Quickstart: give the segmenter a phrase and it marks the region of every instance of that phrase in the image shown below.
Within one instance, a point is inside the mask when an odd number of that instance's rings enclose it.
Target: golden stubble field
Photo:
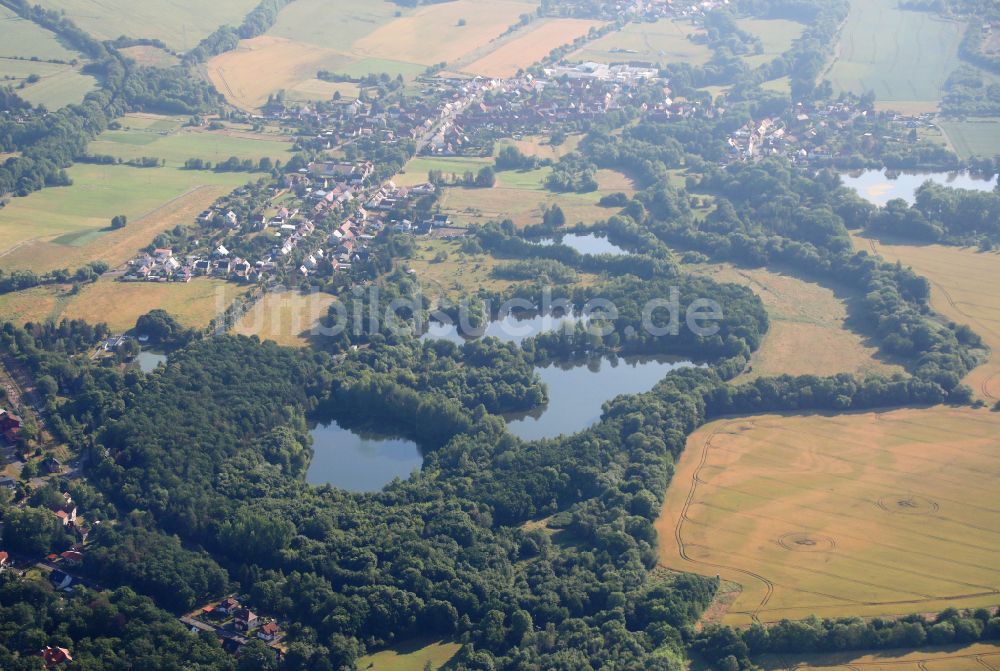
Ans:
[[[966,646],[949,646],[932,650],[910,651],[889,651],[791,656],[772,655],[756,660],[766,671],[991,671],[1000,668],[1000,646],[982,643]]]
[[[1000,505],[995,494],[1000,471],[1000,416],[987,410],[937,407],[877,413],[793,416],[770,415],[715,421],[693,433],[679,461],[658,522],[661,563],[668,568],[720,576],[742,586],[721,620],[734,625],[808,617],[873,616],[938,611],[946,607],[994,606],[1000,599]]]
[[[856,248],[876,253],[893,262],[899,261],[930,281],[932,286],[931,305],[938,312],[949,319],[972,328],[992,350],[989,361],[973,370],[965,380],[977,396],[992,405],[1000,399],[1000,291],[997,284],[1000,273],[1000,254],[980,252],[974,249],[939,245],[916,246],[883,244],[866,238],[854,237]]]
[[[548,20],[517,34],[515,38],[505,42],[490,53],[460,69],[465,72],[490,77],[506,78],[514,76],[520,69],[526,68],[541,60],[557,47],[571,43],[577,38],[587,35],[592,28],[598,28],[606,24],[599,21],[569,18]]]
[[[699,264],[686,267],[692,272],[710,277],[719,282],[740,284],[748,287],[761,298],[770,318],[770,326],[761,346],[751,357],[751,371],[735,380],[741,382],[757,377],[786,374],[823,376],[840,373],[889,375],[903,371],[902,367],[880,360],[877,348],[867,343],[864,338],[847,327],[847,306],[838,294],[827,287],[786,274],[761,268],[746,269],[724,264]]]

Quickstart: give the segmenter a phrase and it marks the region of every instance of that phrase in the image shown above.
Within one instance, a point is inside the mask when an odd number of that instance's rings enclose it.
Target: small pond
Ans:
[[[166,363],[167,359],[167,355],[150,351],[141,351],[136,357],[135,361],[144,373],[152,372],[161,363]]]
[[[307,472],[306,481],[314,485],[329,484],[353,492],[371,492],[380,490],[395,478],[407,479],[414,470],[420,470],[423,459],[418,446],[412,441],[354,431],[344,428],[335,421],[317,426],[310,431],[313,441],[314,453]]]
[[[557,241],[562,245],[572,248],[581,254],[592,255],[608,254],[616,256],[629,255],[628,251],[610,242],[607,237],[600,236],[595,233],[566,233]],[[544,238],[534,243],[545,246],[555,244],[557,240],[550,238]]]
[[[588,318],[583,315],[579,316],[568,314],[560,316],[546,315],[537,315],[521,319],[515,314],[509,314],[503,319],[491,321],[481,329],[483,337],[495,337],[504,342],[511,342],[519,344],[527,338],[564,329],[572,329],[577,322],[586,325]],[[470,337],[463,337],[459,331],[459,325],[431,322],[426,333],[419,338],[424,341],[445,339],[461,346],[468,340],[479,336],[478,332],[470,334]]]
[[[892,199],[901,198],[912,204],[915,200],[916,190],[927,180],[946,186],[972,190],[991,191],[997,183],[996,177],[990,180],[977,178],[965,172],[953,173],[940,172],[936,173],[897,173],[884,170],[868,170],[859,172],[841,173],[841,178],[845,186],[852,188],[861,196],[875,205],[883,206]]]

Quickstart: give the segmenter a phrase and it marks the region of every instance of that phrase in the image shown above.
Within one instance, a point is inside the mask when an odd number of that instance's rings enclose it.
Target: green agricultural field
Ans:
[[[66,61],[81,58],[79,54],[61,44],[53,33],[32,22],[21,18],[5,7],[0,7],[0,32],[3,36],[0,46],[0,57],[5,58],[11,57],[48,59]]]
[[[180,170],[172,168],[140,168],[78,164],[68,170],[73,186],[44,189],[23,198],[14,198],[0,213],[0,269],[29,269],[41,272],[59,268],[74,268],[93,260],[104,260],[113,265],[122,263],[138,250],[151,242],[157,233],[181,223],[192,223],[199,212],[219,197],[247,180],[246,174]],[[130,221],[124,229],[109,231],[110,218],[124,213]]]
[[[277,21],[267,34],[273,36],[333,49],[337,51],[348,52],[351,44],[393,20],[399,11],[406,15],[413,12],[386,0],[373,0],[361,3],[351,0],[296,0],[281,11]]]
[[[33,104],[41,104],[53,110],[71,103],[79,103],[96,84],[95,78],[80,73],[80,66],[69,65],[71,61],[80,60],[82,56],[61,44],[53,33],[17,16],[5,8],[0,6],[0,85],[14,85],[19,95]],[[40,76],[40,80],[21,89],[20,85],[31,75]],[[63,61],[58,63],[48,61]]]
[[[1000,154],[1000,118],[977,118],[964,121],[949,121],[939,122],[939,126],[944,131],[958,155],[965,159],[974,155],[991,157]]]
[[[240,159],[251,159],[255,161],[265,157],[286,162],[291,155],[292,142],[280,136],[270,137],[230,130],[210,131],[202,129],[182,128],[179,121],[172,130],[160,130],[155,123],[148,129],[131,128],[105,131],[87,147],[91,154],[109,155],[126,160],[147,156],[164,159],[169,167],[181,167],[188,158],[198,158],[217,163],[234,156]],[[123,126],[130,124],[131,118],[120,120]],[[167,118],[162,121],[169,124],[171,119]]]
[[[258,0],[216,0],[210,3],[197,0],[173,0],[169,2],[135,2],[131,0],[38,0],[38,4],[47,9],[62,11],[82,29],[99,39],[114,39],[122,35],[131,37],[160,39],[174,49],[185,51],[192,48],[221,25],[239,25],[247,14],[258,4]]]
[[[779,19],[769,19],[765,20],[744,18],[737,21],[738,26],[743,30],[760,38],[763,44],[763,53],[743,58],[750,67],[755,67],[768,62],[789,50],[794,40],[800,36],[805,28],[804,24],[798,22]]]
[[[613,32],[590,43],[572,55],[572,59],[607,63],[616,62],[641,61],[664,65],[675,62],[686,62],[696,65],[704,64],[711,58],[712,52],[707,46],[693,42],[689,36],[699,33],[700,29],[685,21],[660,20],[654,23],[642,22],[629,23],[622,30]]]
[[[833,84],[835,90],[862,93],[872,90],[882,105],[912,112],[935,111],[943,83],[959,63],[957,53],[964,29],[964,24],[939,19],[932,13],[898,9],[897,0],[852,0],[849,16],[843,30],[834,63],[826,76]]]
[[[17,91],[20,96],[33,104],[46,106],[49,110],[55,110],[70,104],[80,103],[89,91],[95,88],[97,81],[91,76],[82,74],[78,68],[70,66],[60,66],[60,70],[50,75],[43,75],[39,82],[27,85],[23,90]]]

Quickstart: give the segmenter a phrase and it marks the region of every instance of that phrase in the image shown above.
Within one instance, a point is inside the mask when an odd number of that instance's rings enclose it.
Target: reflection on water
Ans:
[[[408,440],[355,432],[342,427],[335,421],[315,427],[310,431],[313,441],[314,454],[307,471],[306,482],[316,485],[328,484],[354,492],[369,492],[378,491],[395,478],[405,479],[422,465],[423,458],[416,443]]]
[[[892,199],[901,198],[912,204],[915,200],[916,190],[925,182],[929,180],[945,186],[972,190],[989,191],[993,189],[997,182],[996,176],[991,181],[974,177],[967,172],[957,173],[891,173],[887,171],[868,170],[863,172],[844,173],[840,175],[844,185],[851,188],[868,201],[882,207]]]
[[[492,321],[470,333],[463,333],[467,338],[460,334],[459,325],[434,322],[430,323],[427,332],[419,338],[424,341],[437,340],[446,340],[462,346],[468,339],[480,337],[495,337],[504,342],[520,343],[528,338],[562,329],[573,329],[577,323],[587,324],[589,320],[585,315],[578,316],[569,314],[560,316],[546,315],[537,315],[525,318],[520,318],[515,315],[508,314],[504,319]]]
[[[556,437],[561,434],[572,434],[592,426],[600,419],[603,403],[619,395],[647,392],[670,371],[695,366],[691,361],[663,358],[605,358],[588,361],[585,365],[553,364],[536,370],[547,387],[549,402],[546,407],[508,418],[508,429],[514,434],[526,440]]]
[[[617,256],[628,255],[628,251],[612,243],[605,237],[601,237],[594,233],[581,234],[577,233],[566,233],[557,241],[563,245],[571,248],[582,254],[596,255],[605,254]],[[549,238],[545,238],[535,243],[544,246],[555,244],[556,240]]]

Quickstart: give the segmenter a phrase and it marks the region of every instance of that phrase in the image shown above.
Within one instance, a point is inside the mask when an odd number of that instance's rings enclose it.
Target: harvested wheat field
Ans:
[[[499,37],[512,25],[518,22],[520,15],[536,11],[537,7],[534,3],[505,0],[454,0],[456,1],[422,6],[411,14],[396,19],[354,42],[349,51],[354,55],[429,65],[443,62],[451,62]]]
[[[304,294],[297,291],[269,292],[247,312],[235,326],[234,332],[243,335],[256,335],[262,340],[272,340],[280,345],[289,346],[307,346],[320,319],[326,316],[329,306],[335,301],[335,297],[329,294],[317,292]]]
[[[789,275],[760,268],[746,269],[724,264],[700,264],[688,266],[689,270],[697,274],[708,276],[719,282],[739,284],[750,288],[760,297],[768,313],[770,326],[761,346],[752,356],[749,372],[734,381],[741,382],[758,377],[784,374],[825,376],[840,373],[866,374],[873,373],[888,375],[903,371],[902,367],[879,360],[877,348],[866,343],[864,338],[847,327],[847,307],[842,297],[827,287]]]
[[[1000,668],[1000,645],[977,643],[966,646],[949,646],[932,650],[910,651],[889,651],[787,656],[772,655],[756,660],[766,671],[993,671]]]
[[[293,89],[314,79],[319,70],[336,70],[349,62],[349,58],[329,49],[276,37],[262,36],[242,41],[237,49],[212,58],[206,65],[206,72],[211,82],[226,98],[229,102],[245,110],[254,110],[266,102],[268,95],[283,89]]]
[[[513,76],[521,69],[527,68],[544,58],[554,49],[572,42],[579,37],[586,36],[591,29],[603,26],[603,22],[591,20],[566,18],[549,20],[525,31],[516,38],[508,41],[487,55],[462,68],[464,72],[490,77],[505,78]]]
[[[978,397],[992,405],[1000,400],[1000,291],[997,287],[997,281],[1000,276],[1000,254],[980,252],[974,249],[939,245],[914,246],[910,245],[889,245],[863,238],[854,238],[856,247],[877,253],[892,262],[899,261],[930,281],[932,286],[931,303],[935,310],[949,319],[972,328],[992,350],[989,361],[973,370],[965,380]]]
[[[661,563],[669,568],[716,575],[743,585],[722,621],[734,625],[818,616],[875,616],[938,611],[948,607],[988,607],[1000,601],[1000,510],[995,483],[1000,474],[1000,415],[985,410],[934,408],[876,413],[794,416],[769,415],[712,422],[690,436],[657,522]]]

